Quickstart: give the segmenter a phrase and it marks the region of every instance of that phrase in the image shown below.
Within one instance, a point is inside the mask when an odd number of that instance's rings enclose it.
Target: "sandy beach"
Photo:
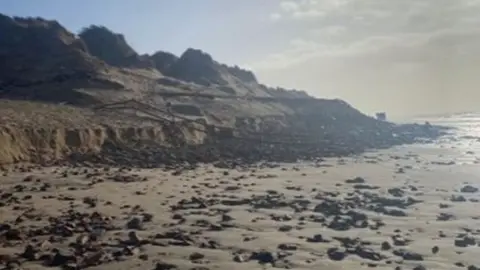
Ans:
[[[475,269],[480,266],[478,254],[480,225],[478,182],[479,169],[475,162],[475,155],[447,145],[434,147],[414,145],[367,153],[360,156],[294,164],[261,164],[240,170],[226,170],[203,165],[193,170],[167,171],[159,169],[95,168],[45,168],[23,165],[8,167],[0,178],[1,185],[0,198],[1,236],[0,261],[9,269],[198,269],[353,269],[374,267],[380,269]]]

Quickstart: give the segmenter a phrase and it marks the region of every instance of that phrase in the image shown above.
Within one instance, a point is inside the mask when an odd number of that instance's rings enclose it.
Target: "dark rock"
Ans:
[[[142,213],[142,218],[143,216],[142,222],[147,223],[147,222],[151,222],[153,219],[154,215],[149,213]]]
[[[347,255],[347,254],[345,251],[338,248],[330,248],[327,250],[327,254],[330,259],[336,261],[340,261],[344,259]]]
[[[91,197],[84,197],[83,199],[83,203],[87,204],[88,205],[93,208],[94,206],[95,208],[98,202],[98,199]]]
[[[22,232],[18,229],[10,228],[12,229],[8,229],[4,234],[5,239],[8,241],[19,241],[24,239],[25,237]]]
[[[467,185],[463,187],[460,190],[461,192],[466,193],[475,193],[479,191],[479,189],[475,187],[470,185]]]
[[[423,261],[423,257],[421,254],[410,251],[405,250],[401,249],[403,250],[394,250],[393,253],[394,255],[402,257],[404,260],[419,261]]]
[[[52,267],[62,266],[67,264],[70,263],[76,263],[77,260],[75,256],[63,253],[61,251],[57,251],[53,256],[50,262],[47,262],[48,265]]]
[[[366,182],[364,178],[360,177],[356,177],[352,179],[348,179],[344,181],[347,183],[352,184],[362,184]]]
[[[454,242],[454,245],[457,247],[465,247],[472,246],[476,245],[476,239],[470,236],[466,235],[462,237],[457,237]]]
[[[352,187],[359,190],[375,190],[381,188],[378,186],[373,186],[365,184],[356,184]]]
[[[439,247],[438,246],[434,246],[433,248],[432,246],[432,252],[433,254],[437,254],[439,251]]]
[[[38,253],[38,250],[31,245],[27,245],[24,251],[20,256],[30,261],[33,261],[38,260],[39,257],[37,253]]]
[[[307,242],[316,243],[327,243],[331,242],[330,240],[326,239],[325,240],[321,234],[316,234],[312,237],[307,238]]]
[[[385,241],[383,243],[382,241],[381,248],[383,250],[390,250],[392,246],[391,245],[389,242]]]
[[[293,226],[289,225],[283,225],[277,229],[281,232],[288,232],[292,230],[293,228]]]
[[[274,263],[276,259],[274,255],[270,252],[266,251],[261,251],[257,252],[253,252],[250,257],[250,260],[256,260],[260,263],[262,264],[271,263],[273,264]]]
[[[194,252],[196,253],[192,253],[189,257],[190,260],[193,261],[201,260],[201,259],[205,258],[205,255],[201,254],[202,253]]]
[[[383,259],[383,256],[380,254],[371,249],[363,247],[358,246],[353,253],[362,258],[365,259],[376,261],[379,261]]]
[[[164,262],[157,262],[153,270],[171,270],[178,269],[178,267],[176,265]]]
[[[452,214],[446,213],[440,213],[437,217],[437,221],[443,221],[454,220],[455,218],[456,217]]]
[[[143,223],[141,219],[137,217],[135,217],[128,221],[126,225],[128,229],[135,230],[142,230],[143,228]]]
[[[393,196],[396,197],[402,197],[406,194],[405,193],[402,189],[398,188],[390,188],[389,190],[388,188],[388,193]]]
[[[465,197],[461,195],[452,195],[450,200],[453,202],[465,202],[467,201]]]
[[[238,263],[242,263],[245,262],[245,258],[240,254],[238,254],[234,256],[233,260]]]
[[[293,251],[298,249],[297,245],[293,244],[283,243],[281,244],[279,244],[277,248],[283,250],[289,251]]]

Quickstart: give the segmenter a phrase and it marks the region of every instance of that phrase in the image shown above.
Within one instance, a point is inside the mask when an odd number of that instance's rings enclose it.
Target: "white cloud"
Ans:
[[[280,4],[280,9],[284,11],[285,12],[296,12],[300,7],[300,5],[293,1],[282,1]]]
[[[276,52],[255,63],[250,64],[253,68],[265,70],[285,68],[315,59],[322,58],[368,57],[384,61],[401,61],[402,59],[419,60],[433,59],[444,54],[448,54],[463,57],[476,53],[475,47],[467,44],[477,44],[480,40],[480,8],[480,1],[466,0],[390,0],[386,1],[370,0],[326,0],[322,1],[306,0],[299,0],[295,2],[290,1],[282,2],[276,12],[276,20],[281,20],[293,19],[287,23],[303,28],[310,27],[304,32],[292,37],[288,48],[283,51]],[[316,19],[315,24],[305,25],[299,19]]]
[[[273,13],[271,14],[270,15],[270,20],[275,21],[277,21],[281,19],[282,17],[283,16],[279,13]]]

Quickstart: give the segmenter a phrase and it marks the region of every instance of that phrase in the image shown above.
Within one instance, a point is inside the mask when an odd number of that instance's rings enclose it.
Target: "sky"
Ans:
[[[179,55],[189,47],[200,49],[212,55],[217,61],[252,69],[260,81],[268,85],[305,90],[312,96],[343,99],[367,114],[382,110],[392,115],[406,115],[457,112],[480,110],[480,77],[477,71],[480,65],[480,0],[298,0],[294,1],[270,0],[135,0],[0,0],[0,13],[18,16],[37,16],[57,20],[68,29],[75,32],[91,24],[103,25],[124,35],[131,46],[140,53],[152,53],[158,50],[168,51]]]

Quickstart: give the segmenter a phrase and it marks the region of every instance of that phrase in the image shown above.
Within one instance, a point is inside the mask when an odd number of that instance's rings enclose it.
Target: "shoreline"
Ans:
[[[480,217],[475,210],[480,199],[475,166],[436,162],[447,152],[452,160],[462,160],[461,152],[439,147],[424,149],[409,144],[389,149],[377,150],[352,157],[328,158],[318,162],[310,161],[294,164],[267,163],[230,169],[215,168],[212,164],[202,164],[191,170],[169,171],[163,169],[60,167],[24,169],[19,166],[0,178],[2,185],[0,213],[4,219],[1,231],[0,264],[18,265],[24,269],[51,269],[55,267],[65,269],[262,269],[267,266],[282,269],[356,269],[360,267],[380,269],[466,269],[470,266],[479,267],[480,261],[474,254],[480,242],[478,229]]]

